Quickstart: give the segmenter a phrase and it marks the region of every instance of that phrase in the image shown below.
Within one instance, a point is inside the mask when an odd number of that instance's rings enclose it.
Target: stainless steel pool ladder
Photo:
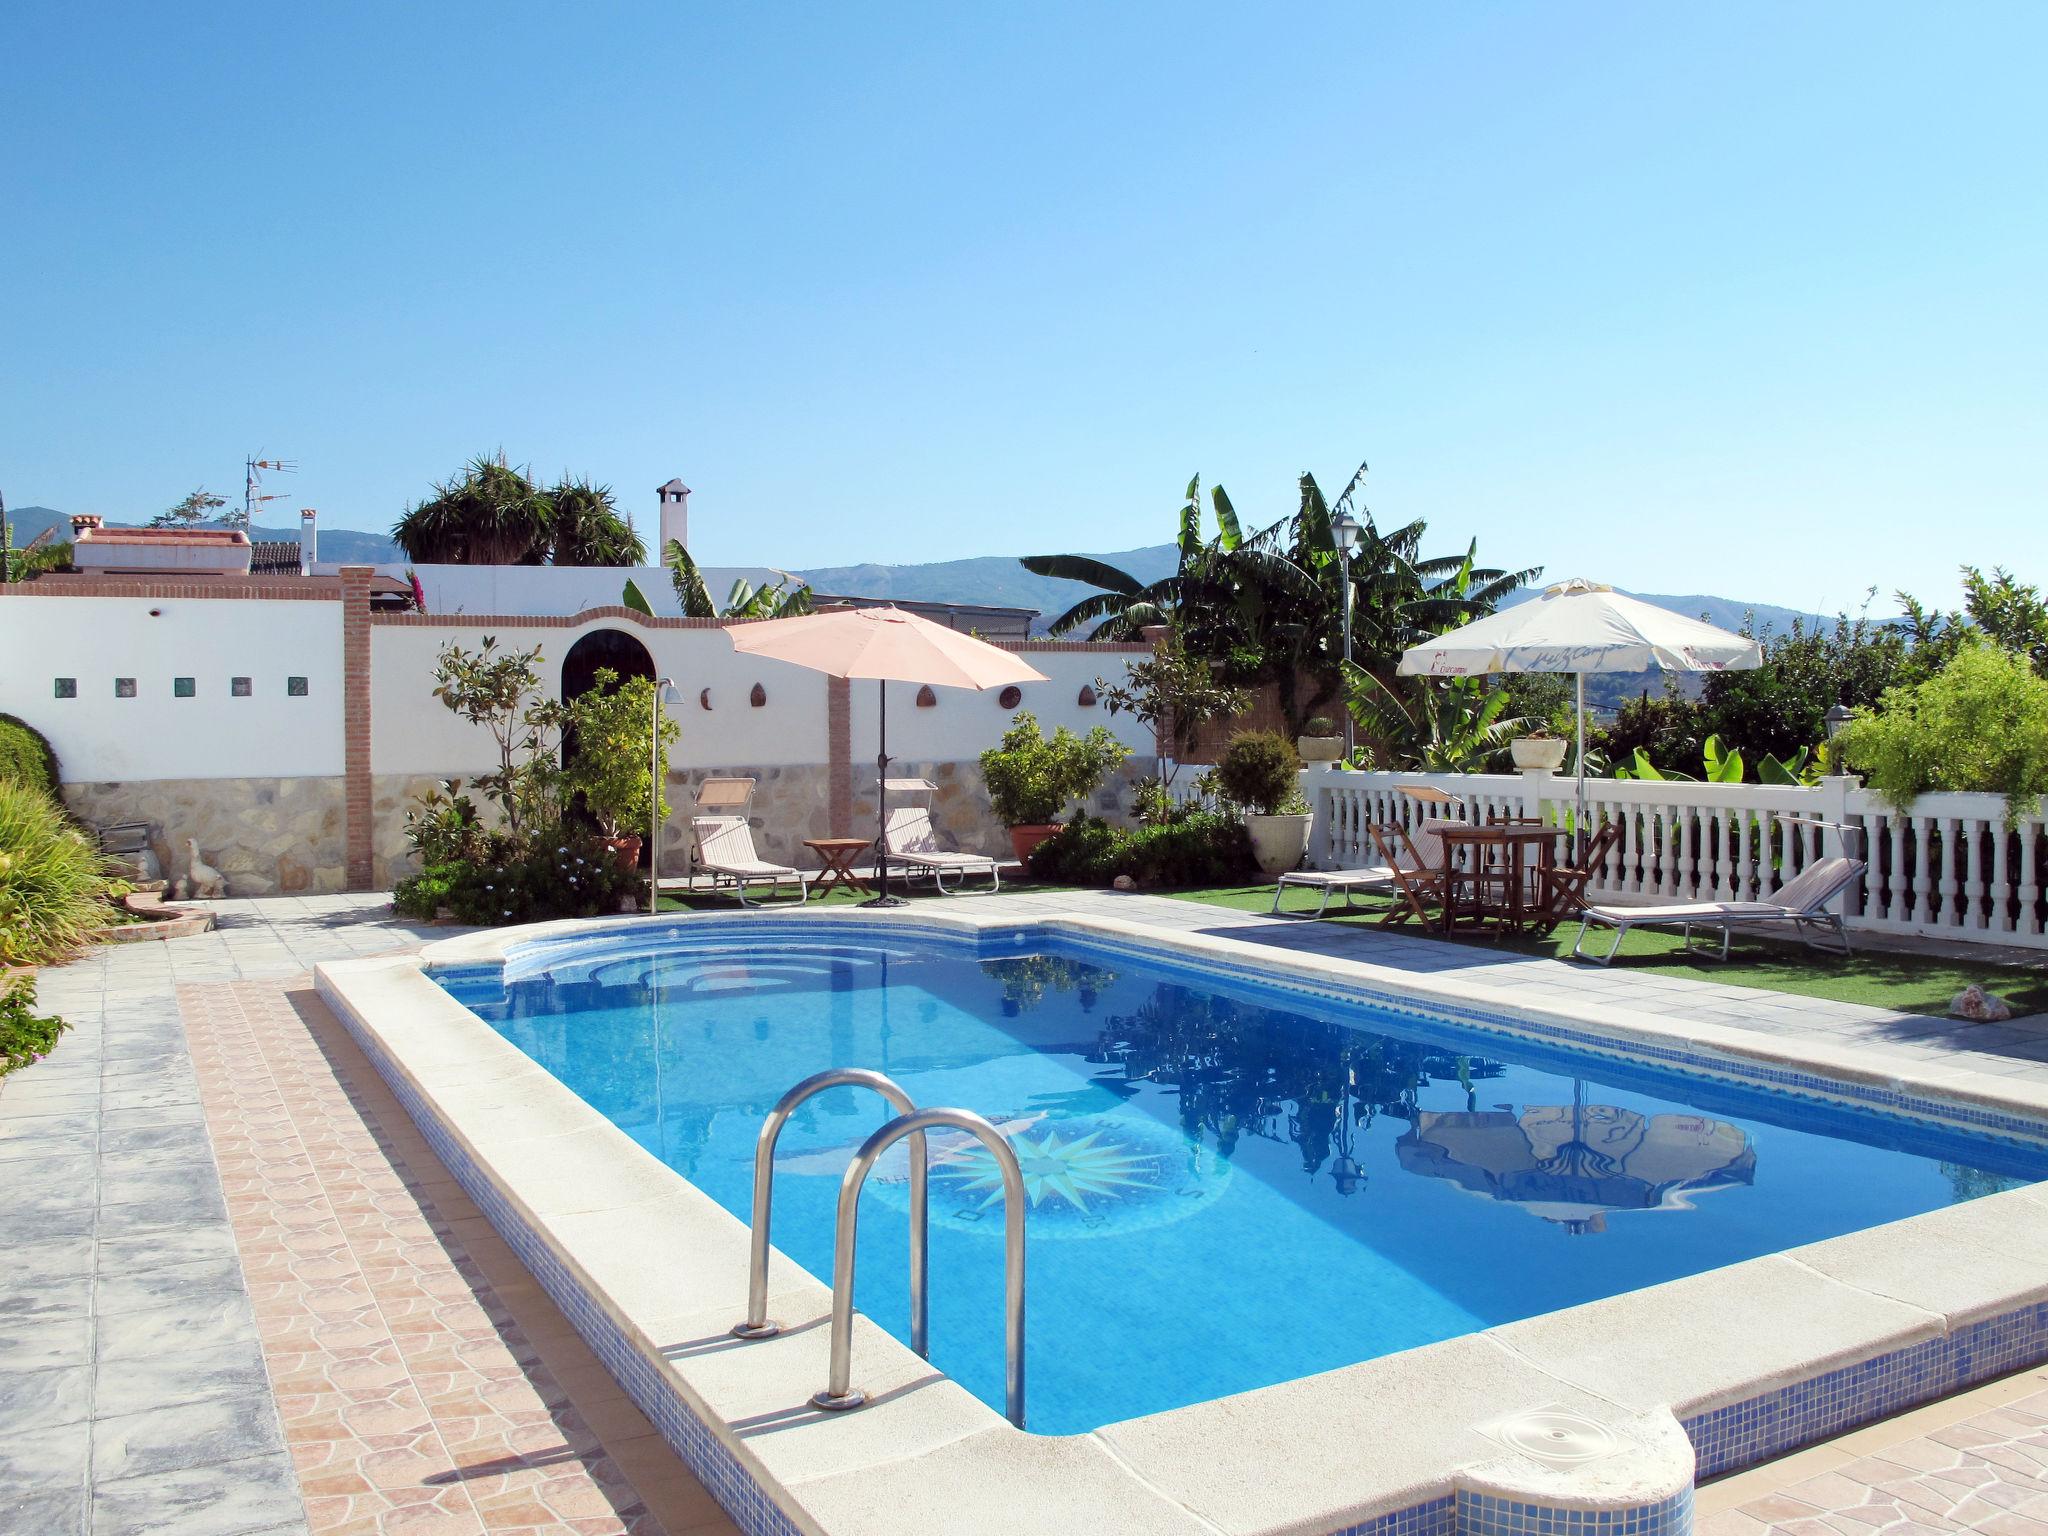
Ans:
[[[879,1129],[863,1143],[843,1176],[837,1211],[828,1387],[810,1399],[817,1408],[837,1411],[861,1407],[867,1394],[851,1387],[851,1344],[858,1208],[863,1183],[882,1153],[905,1136],[913,1137],[913,1169],[924,1165],[920,1144],[927,1129],[950,1128],[967,1132],[980,1140],[998,1166],[1003,1183],[1005,1210],[1005,1288],[1006,1416],[1021,1429],[1025,1418],[1024,1334],[1025,1314],[1025,1190],[1015,1151],[991,1122],[972,1111],[955,1108],[933,1108],[904,1113]],[[913,1194],[914,1276],[922,1257],[926,1210],[921,1194]],[[920,1291],[913,1304],[921,1318],[923,1302]]]
[[[814,1095],[838,1086],[866,1087],[882,1096],[899,1114],[888,1126],[897,1125],[916,1109],[907,1092],[886,1075],[869,1069],[841,1068],[814,1074],[788,1090],[769,1111],[758,1134],[755,1161],[747,1318],[729,1331],[736,1337],[749,1340],[774,1337],[781,1326],[767,1317],[767,1300],[774,1152],[781,1130],[796,1109]],[[925,1137],[919,1131],[910,1145],[910,1267],[911,1347],[922,1358],[928,1351],[927,1262],[927,1163]]]

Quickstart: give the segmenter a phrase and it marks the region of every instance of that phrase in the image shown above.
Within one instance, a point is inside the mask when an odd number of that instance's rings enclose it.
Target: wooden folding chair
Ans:
[[[1405,829],[1396,824],[1372,824],[1367,830],[1390,876],[1398,901],[1381,919],[1382,925],[1397,925],[1414,916],[1426,927],[1435,919],[1430,905],[1441,907],[1447,900],[1452,873],[1442,859],[1442,844],[1436,843],[1439,858],[1436,864],[1426,862]]]
[[[1545,871],[1544,924],[1552,927],[1581,913],[1587,905],[1587,891],[1591,881],[1600,874],[1607,858],[1621,838],[1622,828],[1618,822],[1606,821],[1599,828],[1572,866],[1553,866]]]

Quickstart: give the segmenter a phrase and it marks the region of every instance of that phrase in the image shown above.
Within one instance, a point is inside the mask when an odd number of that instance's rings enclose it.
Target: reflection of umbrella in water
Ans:
[[[1607,1211],[1688,1208],[1687,1196],[1754,1182],[1755,1153],[1744,1130],[1730,1123],[1687,1114],[1645,1115],[1623,1107],[1584,1104],[1583,1085],[1575,1081],[1572,1105],[1526,1106],[1522,1112],[1419,1113],[1395,1147],[1400,1166],[1410,1172],[1451,1180],[1469,1191],[1516,1204],[1572,1233],[1604,1231]]]

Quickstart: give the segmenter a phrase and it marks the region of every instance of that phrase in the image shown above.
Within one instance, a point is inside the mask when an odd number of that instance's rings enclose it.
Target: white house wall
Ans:
[[[0,606],[0,709],[32,725],[52,741],[66,782],[330,776],[343,772],[342,607],[337,602],[192,600],[78,596],[59,599],[11,599]],[[56,697],[59,677],[75,679],[76,697]],[[192,678],[193,696],[176,697],[175,678]],[[134,678],[134,697],[117,697],[118,678]],[[250,679],[247,697],[232,696],[231,678]],[[305,678],[303,697],[287,692],[292,677]]]
[[[1113,684],[1124,679],[1126,662],[1139,657],[1137,652],[1026,649],[1019,656],[1050,680],[1020,685],[1021,701],[1008,709],[1001,704],[1001,689],[982,692],[940,687],[932,689],[934,705],[916,706],[917,685],[898,683],[889,684],[888,744],[891,757],[907,762],[969,761],[996,744],[1017,710],[1029,710],[1047,734],[1062,724],[1078,733],[1103,725],[1137,753],[1153,751],[1151,734],[1128,714],[1113,716],[1099,703],[1084,706],[1078,701],[1083,687],[1094,688],[1098,678]],[[874,681],[854,681],[850,686],[851,756],[856,763],[872,763],[876,750],[879,702]]]

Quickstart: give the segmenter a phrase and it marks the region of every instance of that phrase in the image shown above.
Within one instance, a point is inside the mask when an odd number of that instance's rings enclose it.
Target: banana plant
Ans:
[[[1739,749],[1723,749],[1718,735],[1710,735],[1703,744],[1702,753],[1706,772],[1705,781],[1715,783],[1742,783],[1746,764]],[[1644,749],[1639,747],[1634,750],[1632,767],[1615,766],[1614,777],[1618,779],[1681,782],[1700,782],[1699,777],[1674,770],[1661,770],[1653,764]]]
[[[713,603],[701,569],[679,541],[670,540],[664,549],[664,562],[685,617],[697,618],[781,618],[810,614],[813,608],[809,587],[800,584],[774,583],[757,587],[743,578],[736,579],[722,607]]]
[[[1513,737],[1530,728],[1530,720],[1503,715],[1509,698],[1505,689],[1485,687],[1477,678],[1415,679],[1395,686],[1356,664],[1345,665],[1347,707],[1360,730],[1373,742],[1388,766],[1434,772],[1479,772],[1491,766]]]

